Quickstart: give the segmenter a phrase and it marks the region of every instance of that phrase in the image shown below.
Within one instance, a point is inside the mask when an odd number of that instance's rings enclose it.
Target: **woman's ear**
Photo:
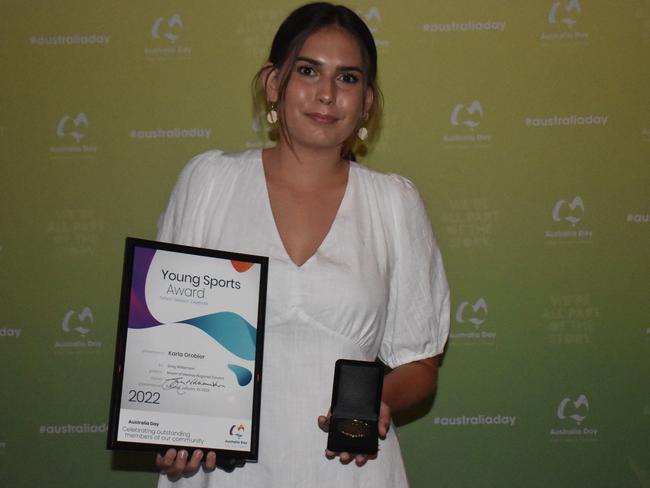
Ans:
[[[369,113],[371,107],[374,100],[374,92],[373,90],[370,86],[366,88],[366,90],[364,104],[364,111],[366,115]]]
[[[263,82],[264,89],[267,102],[276,103],[278,99],[278,71],[272,63],[268,62],[263,65],[261,71],[262,75],[261,78]]]

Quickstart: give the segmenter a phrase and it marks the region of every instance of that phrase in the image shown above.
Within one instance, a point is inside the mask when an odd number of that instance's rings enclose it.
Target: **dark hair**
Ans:
[[[374,94],[371,106],[366,108],[368,118],[366,124],[374,135],[378,126],[377,121],[382,105],[382,98],[377,81],[377,52],[373,36],[364,22],[355,12],[344,6],[323,2],[305,4],[293,11],[280,26],[273,40],[268,60],[280,74],[278,89],[279,96],[277,102],[282,115],[283,109],[283,99],[291,74],[291,69],[282,69],[288,66],[292,66],[307,38],[314,33],[327,26],[339,26],[352,35],[357,41],[362,57],[365,88],[370,88]],[[262,80],[264,69],[261,69],[254,78],[254,88],[258,97],[258,105],[263,100],[265,107],[269,109],[264,90],[268,73]],[[344,144],[342,151],[344,157],[354,156],[352,151],[357,140],[355,131]],[[280,127],[289,144],[290,138],[281,115]]]

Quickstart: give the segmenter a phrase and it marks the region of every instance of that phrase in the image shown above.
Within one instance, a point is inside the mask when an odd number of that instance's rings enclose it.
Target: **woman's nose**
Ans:
[[[336,89],[334,81],[324,77],[324,78],[320,80],[318,97],[319,101],[325,105],[329,105],[335,102],[335,95]]]

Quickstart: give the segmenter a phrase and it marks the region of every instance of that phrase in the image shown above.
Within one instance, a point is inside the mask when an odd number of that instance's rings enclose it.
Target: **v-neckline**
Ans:
[[[299,270],[305,268],[325,246],[334,231],[343,209],[349,197],[351,191],[353,172],[352,170],[354,162],[348,160],[348,172],[345,191],[330,226],[323,238],[314,251],[302,264],[298,265],[292,258],[286,248],[275,219],[270,199],[270,195],[266,178],[262,153],[259,149],[258,158],[258,169],[264,190],[264,199],[268,217],[274,230],[275,238],[286,259],[294,268]]]

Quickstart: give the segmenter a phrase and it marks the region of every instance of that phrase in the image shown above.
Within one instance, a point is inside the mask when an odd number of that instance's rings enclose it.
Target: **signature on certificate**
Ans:
[[[199,387],[212,389],[217,388],[223,388],[226,386],[222,384],[220,379],[204,379],[196,377],[186,378],[181,376],[179,377],[173,377],[165,379],[161,385],[163,390],[176,390],[178,394],[186,394],[184,387]]]

